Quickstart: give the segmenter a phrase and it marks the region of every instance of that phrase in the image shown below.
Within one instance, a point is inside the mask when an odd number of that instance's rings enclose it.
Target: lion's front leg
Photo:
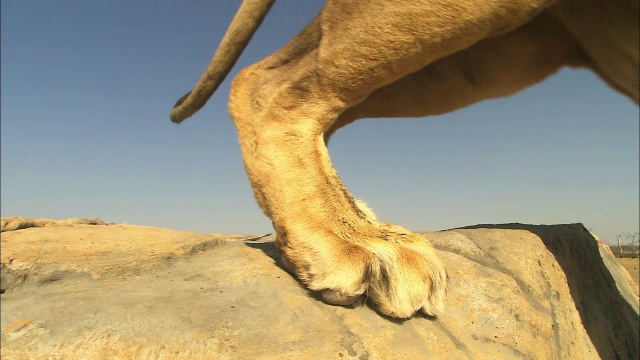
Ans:
[[[283,254],[284,264],[311,290],[318,291],[327,302],[339,305],[350,305],[366,295],[381,313],[395,317],[408,317],[421,310],[433,316],[442,306],[447,276],[443,265],[431,246],[424,238],[405,229],[378,221],[364,205],[358,204],[339,178],[331,163],[322,132],[337,114],[331,109],[340,107],[329,97],[317,103],[296,101],[301,95],[299,91],[315,92],[313,80],[305,79],[303,90],[291,82],[292,75],[282,82],[273,81],[273,72],[251,66],[234,80],[230,105],[231,114],[237,127],[246,169],[257,200],[264,211],[272,220],[277,234],[277,245]],[[271,82],[261,82],[271,75]],[[308,92],[303,98],[312,97]]]

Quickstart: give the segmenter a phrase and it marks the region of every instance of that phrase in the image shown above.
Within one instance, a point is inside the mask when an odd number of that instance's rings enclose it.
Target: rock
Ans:
[[[451,279],[444,313],[436,319],[419,316],[403,321],[384,318],[367,306],[348,308],[327,305],[309,293],[277,263],[278,254],[271,237],[243,239],[131,225],[76,225],[65,227],[34,227],[2,233],[1,334],[3,359],[57,358],[62,359],[448,359],[638,359],[638,295],[628,280],[628,275],[603,244],[598,243],[582,225],[538,226],[511,224],[489,225],[423,234],[431,241],[446,264]]]
[[[107,223],[100,219],[94,218],[72,218],[64,220],[57,220],[45,218],[38,218],[34,219],[22,217],[2,217],[0,223],[0,232],[17,230],[35,227],[60,226],[87,225],[113,225],[113,223]]]

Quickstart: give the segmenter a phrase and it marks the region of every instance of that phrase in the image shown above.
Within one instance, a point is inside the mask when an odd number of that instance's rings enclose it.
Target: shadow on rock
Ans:
[[[637,299],[628,284],[621,284],[613,277],[609,268],[613,254],[606,250],[602,251],[598,242],[582,224],[558,225],[530,225],[513,223],[511,224],[487,224],[464,227],[458,229],[497,229],[526,230],[538,236],[553,255],[565,273],[571,295],[587,332],[602,359],[638,359],[640,355],[639,343],[640,343],[638,308]]]

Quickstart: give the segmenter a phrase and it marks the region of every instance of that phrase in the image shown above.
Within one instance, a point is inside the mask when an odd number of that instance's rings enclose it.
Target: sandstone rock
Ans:
[[[580,225],[534,226],[511,224],[491,225],[423,234],[432,242],[447,265],[451,280],[444,313],[436,319],[419,316],[403,321],[384,318],[365,305],[351,309],[327,305],[310,294],[277,263],[278,253],[270,236],[248,240],[131,225],[76,225],[69,227],[36,227],[2,233],[1,329],[2,359],[405,359],[638,359],[638,295],[606,246],[600,244]]]
[[[17,230],[35,227],[60,226],[87,225],[113,225],[113,223],[106,223],[100,219],[94,218],[72,218],[64,220],[57,220],[45,218],[38,218],[34,219],[22,217],[3,217],[0,221],[0,232]]]

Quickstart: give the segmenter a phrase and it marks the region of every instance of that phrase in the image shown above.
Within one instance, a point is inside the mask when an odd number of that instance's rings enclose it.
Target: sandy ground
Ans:
[[[636,286],[640,289],[640,258],[618,258],[619,263],[627,270],[635,282]]]

